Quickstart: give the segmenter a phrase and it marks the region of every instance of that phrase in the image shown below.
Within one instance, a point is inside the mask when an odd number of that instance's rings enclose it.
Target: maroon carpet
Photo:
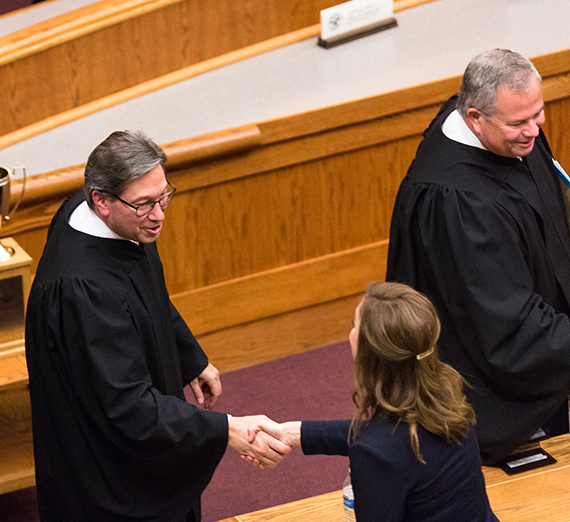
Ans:
[[[0,3],[0,15],[8,13],[14,11],[18,9],[32,5],[32,0],[3,0]],[[0,520],[2,520],[2,515],[0,511]]]
[[[352,358],[348,341],[222,375],[223,394],[216,406],[216,410],[236,415],[264,414],[279,422],[290,420],[328,420],[352,417]],[[299,448],[295,448],[275,469],[259,470],[244,463],[234,451],[228,448],[210,484],[202,497],[203,522],[210,522],[284,503],[340,489],[348,468],[348,459],[344,457],[318,456],[304,456]]]
[[[254,414],[264,414],[279,422],[290,420],[325,420],[351,417],[352,359],[348,341],[222,375],[223,394],[215,410],[238,416]],[[299,448],[295,448],[276,469],[260,470],[245,464],[233,450],[228,449],[202,499],[203,512],[202,522],[210,522],[284,503],[340,489],[348,467],[348,459],[344,457],[304,456]],[[39,522],[34,487],[0,496],[0,522]]]

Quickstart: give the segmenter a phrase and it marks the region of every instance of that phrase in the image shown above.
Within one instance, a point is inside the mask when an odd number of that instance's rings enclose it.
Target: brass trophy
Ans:
[[[26,177],[26,172],[25,167],[15,167],[13,170],[3,166],[0,166],[0,227],[3,222],[9,220],[13,215],[17,209],[22,199],[24,192]],[[16,168],[23,168],[23,174],[22,191],[18,200],[18,201],[10,213],[9,214],[10,192],[10,180],[13,175]],[[0,240],[0,262],[7,261],[14,254],[14,250],[10,247],[4,247]]]

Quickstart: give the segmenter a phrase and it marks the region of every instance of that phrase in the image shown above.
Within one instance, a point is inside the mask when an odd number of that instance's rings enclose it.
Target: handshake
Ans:
[[[295,421],[279,424],[263,415],[258,416],[232,417],[229,421],[229,428],[228,445],[238,452],[244,460],[256,467],[263,469],[275,467],[291,449],[294,446],[300,446],[301,421]]]

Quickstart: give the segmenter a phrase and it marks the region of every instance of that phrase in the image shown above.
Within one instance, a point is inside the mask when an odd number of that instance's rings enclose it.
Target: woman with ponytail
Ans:
[[[355,311],[354,325],[349,337],[354,360],[354,392],[355,414],[353,420],[286,422],[277,428],[262,424],[250,434],[253,439],[257,430],[266,431],[292,446],[300,445],[305,454],[349,455],[357,522],[381,522],[403,521],[426,522],[497,522],[487,498],[478,445],[474,434],[475,413],[463,394],[464,380],[454,369],[439,360],[436,345],[441,328],[435,308],[425,296],[405,285],[394,283],[371,283]]]

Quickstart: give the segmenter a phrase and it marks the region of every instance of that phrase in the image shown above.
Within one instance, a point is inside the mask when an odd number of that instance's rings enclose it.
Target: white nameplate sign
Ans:
[[[319,39],[319,46],[329,47],[397,25],[396,21],[393,17],[393,0],[352,0],[320,11],[321,23],[321,35]]]

